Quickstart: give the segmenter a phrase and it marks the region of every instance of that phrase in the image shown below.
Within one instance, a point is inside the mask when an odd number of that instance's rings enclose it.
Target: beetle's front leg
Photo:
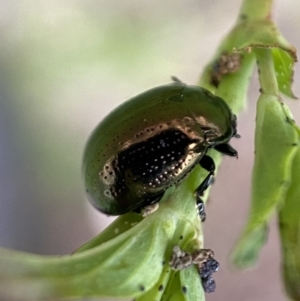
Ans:
[[[208,171],[209,173],[200,185],[196,188],[195,192],[196,196],[196,204],[201,221],[204,222],[206,218],[205,208],[204,207],[204,203],[202,199],[204,192],[211,184],[213,179],[215,168],[215,164],[213,160],[210,156],[204,155],[201,159],[199,163],[201,167]]]
[[[217,145],[213,148],[222,154],[229,156],[238,158],[238,152],[232,147],[227,143],[225,143]]]

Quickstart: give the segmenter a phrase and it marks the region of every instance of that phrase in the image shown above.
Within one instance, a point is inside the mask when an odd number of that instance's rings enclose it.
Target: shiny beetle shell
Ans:
[[[179,82],[154,88],[132,98],[115,109],[99,124],[92,134],[85,149],[83,169],[86,191],[91,202],[98,210],[110,215],[118,215],[137,210],[156,202],[160,199],[167,188],[181,181],[197,164],[209,148],[228,142],[236,132],[236,118],[224,101],[206,90],[197,86],[189,86]]]

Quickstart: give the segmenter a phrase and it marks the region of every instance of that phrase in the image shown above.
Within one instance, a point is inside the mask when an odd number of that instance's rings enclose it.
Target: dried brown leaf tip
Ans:
[[[181,270],[191,266],[192,264],[196,265],[204,290],[207,293],[215,291],[216,285],[214,280],[212,274],[218,271],[219,267],[219,263],[214,259],[214,252],[210,249],[200,249],[196,250],[192,253],[181,250],[179,246],[174,246],[172,256],[169,262],[170,266],[175,270]]]
[[[230,73],[234,73],[239,70],[241,63],[241,55],[238,53],[232,53],[224,52],[219,58],[212,66],[212,73],[211,80],[212,84],[216,87],[218,86],[223,76]]]

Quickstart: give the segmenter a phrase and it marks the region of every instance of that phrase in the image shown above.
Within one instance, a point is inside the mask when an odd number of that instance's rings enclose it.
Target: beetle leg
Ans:
[[[201,221],[204,222],[206,218],[205,208],[204,207],[204,203],[201,197],[202,197],[205,190],[210,186],[212,182],[215,169],[215,164],[213,160],[210,156],[204,155],[201,159],[199,163],[201,167],[208,171],[209,173],[200,185],[197,187],[195,191],[196,195],[196,204],[199,215]]]
[[[206,189],[211,185],[213,177],[213,174],[210,172],[204,180],[197,188],[195,192],[196,192],[196,204],[198,212],[201,222],[204,222],[206,218],[205,208],[204,203],[201,197]]]
[[[237,157],[238,159],[238,152],[228,144],[226,143],[222,143],[224,144],[221,144],[214,146],[214,149],[223,154],[226,155],[234,157]]]
[[[196,194],[200,197],[201,197],[206,189],[211,185],[213,177],[215,170],[215,164],[213,160],[210,156],[206,155],[204,155],[201,159],[199,163],[201,167],[208,171],[209,173],[203,181],[196,189]]]
[[[199,163],[201,167],[208,171],[209,172],[213,175],[215,170],[215,164],[213,160],[210,156],[206,155],[204,155],[201,159]]]
[[[156,202],[156,203],[149,205],[141,209],[141,213],[143,217],[145,217],[151,214],[156,211],[159,207],[159,202]]]
[[[209,173],[200,185],[196,188],[196,192],[197,196],[201,197],[202,196],[203,196],[205,190],[212,184],[213,174],[214,173]]]
[[[163,197],[164,191],[163,192],[155,196],[156,197],[149,198],[144,202],[147,203],[143,206],[138,207],[133,210],[132,211],[143,215],[141,216],[145,217],[150,214],[157,210],[159,207],[159,203],[158,203],[161,199]]]
[[[197,195],[196,204],[197,209],[199,217],[202,223],[203,222],[206,220],[206,215],[205,211],[204,204],[203,200]]]

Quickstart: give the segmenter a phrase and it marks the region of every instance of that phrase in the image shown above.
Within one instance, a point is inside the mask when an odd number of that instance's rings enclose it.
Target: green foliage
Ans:
[[[287,109],[284,109],[284,104],[279,101],[276,96],[262,94],[259,99],[257,105],[256,129],[255,140],[255,161],[253,173],[252,194],[252,204],[247,225],[241,240],[235,251],[234,260],[237,265],[242,266],[253,265],[257,259],[258,253],[266,240],[267,234],[267,224],[278,208],[282,206],[291,181],[291,170],[297,149],[296,145],[299,138],[295,126],[290,120],[286,113]]]
[[[273,48],[272,51],[272,55],[274,62],[274,66],[276,74],[276,77],[280,92],[291,98],[296,98],[292,91],[291,87],[293,82],[293,68],[294,62],[296,59],[295,53],[293,48],[289,48],[294,51],[291,52],[285,51],[281,49],[277,48]]]
[[[300,204],[299,200],[300,192],[300,176],[299,172],[300,160],[300,151],[298,146],[294,157],[291,176],[292,180],[289,186],[285,199],[285,201],[282,207],[279,211],[279,226],[282,245],[283,263],[282,262],[284,280],[287,292],[292,299],[293,300],[300,300],[300,290],[299,286],[300,280],[300,254],[299,250],[300,242]]]
[[[187,281],[191,274],[196,275],[197,271],[193,269],[182,279],[181,272],[172,271],[168,263],[171,257],[173,246],[178,244],[191,251],[203,245],[200,223],[194,205],[191,186],[195,189],[197,182],[197,174],[193,173],[186,183],[175,190],[171,189],[165,194],[159,210],[144,219],[134,213],[129,213],[118,218],[106,230],[93,240],[79,249],[72,255],[59,257],[53,256],[46,257],[1,249],[0,254],[0,289],[1,295],[24,300],[51,298],[102,297],[122,297],[132,298],[141,296],[137,300],[148,300],[154,297],[160,297],[168,300],[175,294],[172,287],[174,281],[182,282],[180,288],[185,285],[188,289],[185,295],[181,289],[175,295],[180,296],[186,300],[193,300],[194,295],[201,296],[203,292],[199,276],[193,278],[197,285],[193,286]],[[157,289],[162,285],[164,289]],[[186,200],[183,204],[182,199]]]

